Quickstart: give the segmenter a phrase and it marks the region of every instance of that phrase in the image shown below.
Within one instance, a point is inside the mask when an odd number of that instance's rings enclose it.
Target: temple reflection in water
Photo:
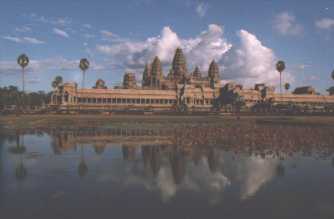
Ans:
[[[186,124],[177,126],[163,125],[158,128],[151,124],[126,124],[105,128],[89,128],[73,129],[64,127],[39,130],[12,130],[7,132],[2,140],[3,147],[2,172],[0,176],[4,180],[0,186],[0,191],[8,204],[24,205],[24,197],[33,197],[35,203],[42,205],[40,197],[49,197],[54,206],[73,206],[77,203],[84,203],[91,207],[93,199],[95,208],[105,207],[116,212],[119,207],[145,205],[167,208],[176,204],[182,207],[193,206],[200,202],[202,208],[211,208],[216,205],[220,209],[233,204],[237,208],[245,203],[254,203],[260,206],[266,203],[260,202],[264,198],[272,201],[295,198],[295,193],[287,192],[285,186],[289,186],[299,193],[307,194],[310,182],[322,194],[332,194],[330,187],[321,183],[325,180],[334,183],[333,170],[333,151],[334,139],[332,127],[269,125],[249,122],[241,125],[237,123],[230,125]],[[309,182],[300,184],[300,180]],[[311,193],[314,197],[318,194]],[[233,135],[237,132],[238,136]]]

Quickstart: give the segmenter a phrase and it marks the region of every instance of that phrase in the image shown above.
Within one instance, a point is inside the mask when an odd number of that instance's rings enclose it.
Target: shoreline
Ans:
[[[5,116],[0,116],[0,129],[27,129],[42,128],[77,127],[104,127],[128,124],[137,125],[145,124],[158,127],[183,125],[188,124],[197,125],[195,124],[218,125],[228,125],[237,123],[240,125],[245,122],[254,122],[259,124],[288,125],[330,126],[334,127],[334,116],[279,116],[267,115],[263,116],[247,115],[243,116],[231,115],[211,115],[207,116],[201,115],[172,115],[174,116],[166,115],[22,115],[18,116],[12,115],[7,115]]]

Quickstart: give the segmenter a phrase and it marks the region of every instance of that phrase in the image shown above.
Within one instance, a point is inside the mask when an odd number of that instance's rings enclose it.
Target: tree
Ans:
[[[334,81],[334,69],[331,75],[331,76]]]
[[[78,175],[82,178],[86,176],[88,172],[88,167],[85,161],[84,155],[83,146],[81,145],[80,162],[78,166]]]
[[[280,92],[282,95],[282,73],[285,69],[286,65],[285,67],[285,62],[283,61],[278,61],[276,65],[276,68],[277,70],[280,74]]]
[[[290,84],[289,83],[285,83],[285,85],[284,86],[286,91],[288,91],[290,88]]]
[[[82,88],[86,87],[85,86],[85,73],[88,69],[90,64],[88,60],[89,59],[83,58],[80,60],[79,67],[81,70],[83,75],[82,78]]]
[[[22,90],[24,93],[25,87],[25,69],[28,65],[29,63],[29,59],[27,55],[26,54],[22,54],[18,57],[17,61],[18,65],[20,65],[22,69]]]
[[[63,82],[63,78],[60,76],[56,76],[52,83],[53,84],[51,84],[54,89],[60,86]]]

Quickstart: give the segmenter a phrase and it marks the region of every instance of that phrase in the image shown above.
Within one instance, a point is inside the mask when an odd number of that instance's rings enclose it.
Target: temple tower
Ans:
[[[142,85],[143,87],[148,86],[150,86],[151,76],[151,65],[147,64],[146,63],[145,68],[143,74]]]
[[[181,48],[177,48],[173,59],[172,66],[173,78],[179,82],[183,81],[183,80],[186,76],[188,71],[187,70],[187,66],[185,57]]]
[[[128,89],[132,89],[137,87],[135,74],[133,73],[127,73],[124,75],[123,82],[123,88]]]
[[[157,57],[155,57],[151,67],[151,77],[150,86],[154,88],[160,88],[161,80],[163,77],[163,73],[161,63],[159,58]]]
[[[192,74],[192,78],[196,80],[197,79],[201,79],[202,76],[198,66],[196,66],[196,67]]]
[[[214,85],[218,83],[219,83],[220,78],[219,73],[219,67],[217,63],[216,63],[214,59],[209,66],[208,75],[210,83],[210,87],[213,88],[217,87]]]
[[[96,82],[95,86],[92,88],[97,89],[107,89],[107,86],[105,85],[105,81],[101,79],[98,79]]]

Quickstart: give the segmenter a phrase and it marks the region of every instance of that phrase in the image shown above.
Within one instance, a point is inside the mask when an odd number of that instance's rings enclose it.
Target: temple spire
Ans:
[[[175,79],[180,80],[184,79],[186,76],[188,71],[187,70],[187,65],[185,57],[181,48],[177,48],[173,59],[172,65],[173,75]]]
[[[194,72],[193,70],[192,77],[195,79],[200,79],[202,77],[201,74],[200,70],[198,66],[196,66]]]
[[[220,79],[219,72],[219,67],[217,63],[213,60],[210,65],[209,68],[208,72],[208,76],[210,81],[210,85],[213,89],[214,88],[216,83],[218,83]]]
[[[151,65],[147,64],[146,63],[145,68],[143,73],[142,86],[148,86],[150,85],[151,75]]]
[[[163,73],[160,59],[156,56],[153,61],[151,68],[151,86],[154,87],[158,88],[160,87],[160,83],[163,76]]]

